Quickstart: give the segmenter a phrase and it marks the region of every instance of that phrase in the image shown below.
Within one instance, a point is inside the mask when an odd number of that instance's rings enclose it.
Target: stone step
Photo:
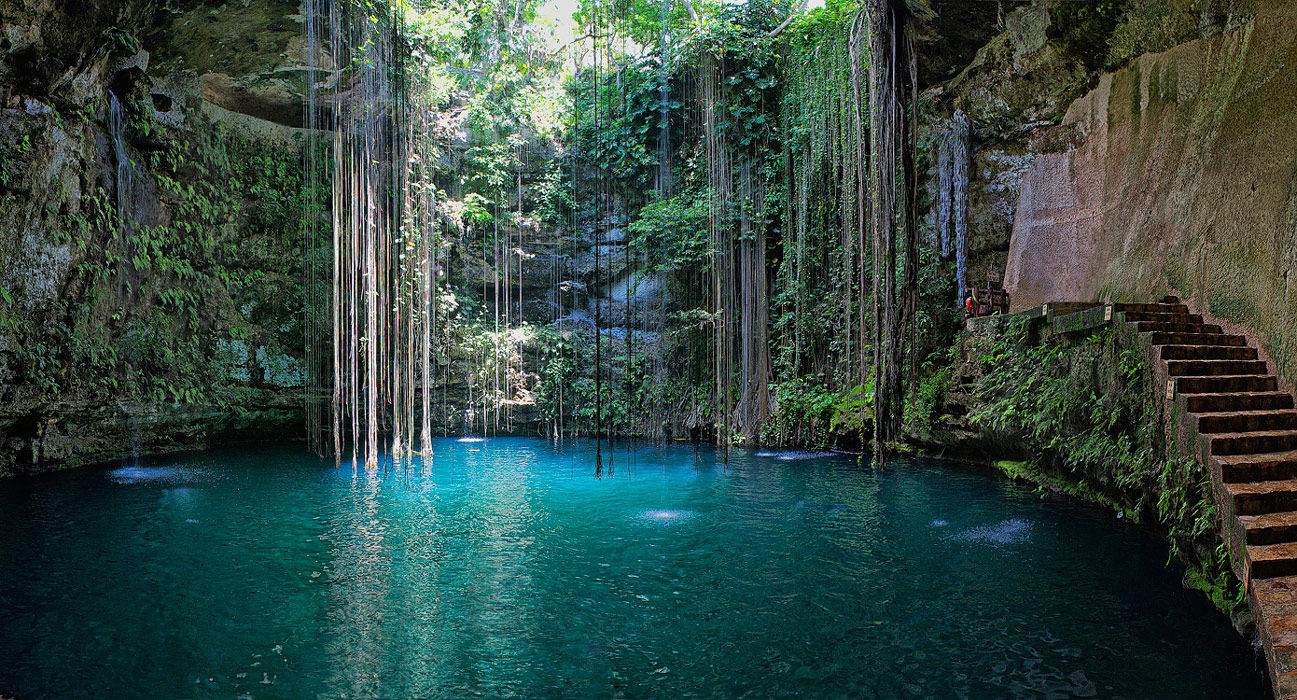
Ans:
[[[1155,346],[1174,345],[1217,345],[1239,347],[1244,347],[1248,345],[1246,337],[1241,335],[1230,335],[1219,333],[1183,333],[1151,332],[1151,344]]]
[[[1257,545],[1250,545],[1246,547],[1246,561],[1251,578],[1272,578],[1278,576],[1286,576],[1297,575],[1297,542],[1282,542],[1273,544]]]
[[[1294,405],[1293,396],[1285,392],[1273,391],[1275,392],[1248,392],[1197,394],[1184,394],[1185,410],[1190,413],[1200,414],[1218,412],[1253,411],[1274,411],[1292,409]]]
[[[1203,317],[1198,314],[1159,312],[1128,311],[1123,314],[1126,322],[1155,322],[1185,324],[1203,324]]]
[[[1197,428],[1199,433],[1207,434],[1297,430],[1297,411],[1287,410],[1285,411],[1247,411],[1208,413],[1196,416]]]
[[[1197,334],[1219,334],[1223,331],[1219,325],[1196,323],[1173,323],[1153,321],[1141,321],[1137,323],[1138,332],[1155,332]]]
[[[1170,360],[1166,362],[1169,377],[1194,376],[1251,375],[1264,375],[1268,373],[1268,367],[1266,361],[1256,360]]]
[[[1213,434],[1200,436],[1206,443],[1209,455],[1219,455],[1223,456],[1234,455],[1275,453],[1297,450],[1297,431],[1289,430],[1267,431]]]
[[[1297,541],[1297,511],[1290,510],[1252,515],[1242,515],[1237,518],[1244,528],[1246,544],[1251,545],[1262,545]]]
[[[1229,483],[1295,479],[1297,475],[1297,450],[1293,451],[1257,454],[1219,455],[1210,457],[1214,466],[1220,473],[1223,482]]]
[[[1181,301],[1178,296],[1171,295],[1167,295],[1162,298],[1159,301],[1160,304],[1180,304]]]
[[[1198,376],[1178,377],[1174,379],[1177,393],[1192,394],[1234,393],[1243,392],[1272,392],[1277,391],[1278,385],[1275,377],[1268,375],[1226,375],[1224,376]]]
[[[1275,698],[1279,700],[1292,700],[1297,697],[1297,669],[1293,662],[1297,652],[1297,594],[1297,577],[1281,576],[1248,582],[1248,600],[1256,617],[1257,634],[1264,648]]]
[[[1255,516],[1265,514],[1297,510],[1297,479],[1280,480],[1253,482],[1232,483],[1224,485],[1233,502],[1236,515]]]
[[[1157,357],[1163,361],[1178,360],[1256,360],[1258,353],[1255,348],[1217,345],[1163,345],[1158,347]]]
[[[1188,314],[1190,308],[1182,303],[1114,303],[1113,308],[1114,314]]]

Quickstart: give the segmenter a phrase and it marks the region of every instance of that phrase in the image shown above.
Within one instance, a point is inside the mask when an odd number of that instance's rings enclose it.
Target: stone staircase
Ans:
[[[1246,587],[1271,670],[1277,698],[1297,698],[1297,412],[1292,394],[1279,390],[1277,378],[1244,336],[1225,334],[1219,325],[1208,324],[1172,296],[1156,304],[1113,304],[1111,310],[1150,341],[1167,385],[1167,398],[1174,401],[1197,442],[1202,461],[1210,470],[1227,546],[1231,547],[1236,573]]]

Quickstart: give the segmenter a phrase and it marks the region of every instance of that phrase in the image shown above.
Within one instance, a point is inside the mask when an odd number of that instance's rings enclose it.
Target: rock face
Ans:
[[[974,280],[1003,277],[1026,175],[1042,158],[1076,148],[1083,134],[1063,120],[1074,102],[1098,86],[1103,75],[1130,65],[1137,57],[1238,28],[1251,16],[1238,13],[1257,9],[1247,2],[1197,2],[1193,0],[1151,0],[1126,3],[1068,3],[1038,0],[1027,3],[997,3],[999,13],[988,20],[984,13],[968,15],[974,34],[985,35],[989,26],[999,29],[958,75],[927,90],[929,130],[934,135],[949,129],[949,118],[957,109],[970,117],[973,127],[968,200],[968,275]],[[947,59],[939,42],[926,47],[920,61],[942,61]],[[962,31],[943,19],[932,26],[946,34]]]
[[[1097,86],[1071,105],[1058,128],[1070,132],[1064,147],[1036,152],[1022,178],[1005,277],[1015,311],[1053,300],[1093,299],[1123,301],[1177,292],[1195,307],[1254,330],[1286,379],[1297,377],[1297,291],[1293,274],[1297,261],[1297,33],[1297,11],[1269,11],[1225,34],[1189,42],[1161,53],[1143,55],[1122,70],[1102,76]]]
[[[152,0],[0,0],[0,214],[0,309],[0,475],[154,452],[200,447],[232,439],[299,433],[301,424],[300,205],[300,137],[285,126],[300,109],[293,82],[296,1],[249,0],[237,14],[197,1],[161,3]],[[206,44],[192,37],[210,33],[214,22],[222,30]]]
[[[1058,42],[1049,41],[1051,18],[1048,6],[1038,2],[1006,15],[1003,20],[1004,30],[978,52],[971,63],[956,77],[931,91],[940,111],[953,110],[967,114],[973,125],[967,190],[968,262],[967,274],[974,281],[1001,274],[1009,242],[1022,175],[1044,135],[1091,76],[1084,61]],[[940,121],[934,128],[949,131],[950,126]]]
[[[7,264],[0,269],[0,476],[270,435],[281,437],[303,434],[304,347],[303,310],[303,102],[309,71],[298,0],[243,0],[227,5],[200,0],[0,0],[0,256]],[[436,367],[434,427],[440,431],[481,430],[488,415],[494,430],[538,435],[545,428],[536,398],[543,359],[555,357],[553,334],[507,334],[493,340],[496,303],[502,319],[556,330],[566,343],[593,344],[597,308],[606,345],[631,340],[638,359],[657,346],[653,335],[620,327],[646,325],[645,308],[662,303],[662,280],[630,273],[624,201],[608,204],[617,227],[597,238],[589,221],[570,226],[541,222],[536,214],[560,154],[538,142],[523,156],[516,183],[492,213],[519,212],[487,223],[467,223],[445,241],[439,265],[456,318]],[[464,101],[453,102],[440,117],[445,145],[440,163],[451,208],[466,199],[463,174],[477,167]]]

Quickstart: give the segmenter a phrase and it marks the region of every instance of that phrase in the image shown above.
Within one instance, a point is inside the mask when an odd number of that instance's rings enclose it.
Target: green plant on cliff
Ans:
[[[708,238],[707,222],[709,201],[701,190],[692,190],[670,199],[652,202],[644,206],[639,215],[628,227],[632,233],[631,245],[643,252],[647,263],[658,270],[674,272],[690,268],[705,269],[711,257],[711,244]]]
[[[544,174],[535,187],[537,206],[537,214],[542,223],[558,228],[564,226],[570,222],[571,213],[575,205],[571,185],[560,161],[552,161],[546,164]]]
[[[141,47],[139,42],[130,31],[116,26],[114,26],[104,31],[106,36],[112,44],[114,49],[122,52],[128,55],[138,53]]]
[[[950,366],[942,366],[921,379],[916,389],[905,407],[904,421],[908,432],[921,434],[932,431],[934,418],[939,414],[942,402],[953,381],[953,373]]]
[[[1166,533],[1171,553],[1189,566],[1186,582],[1202,590],[1221,610],[1238,615],[1247,605],[1230,568],[1228,557],[1215,535],[1218,518],[1212,499],[1209,477],[1199,463],[1168,454],[1155,428],[1158,423],[1143,349],[1125,347],[1106,328],[1078,342],[1032,342],[1029,319],[1016,318],[991,331],[989,338],[972,343],[983,364],[969,413],[970,422],[999,443],[1020,445],[1032,459],[1017,468],[1017,474],[1111,506],[1133,519],[1153,526]]]
[[[573,335],[547,326],[537,329],[540,352],[539,386],[536,395],[536,400],[541,409],[541,416],[557,432],[570,414],[574,398],[569,391],[578,376],[578,361]]]
[[[840,390],[829,389],[821,377],[800,377],[772,384],[772,388],[778,408],[763,430],[762,441],[771,444],[791,444],[815,447],[828,447],[847,437],[854,438],[860,435],[871,412],[874,393],[872,382]]]
[[[60,180],[50,186],[64,207],[52,213],[53,242],[68,249],[72,261],[66,296],[46,314],[46,320],[19,333],[12,365],[19,379],[50,398],[227,404],[239,381],[218,373],[213,339],[229,324],[248,325],[241,309],[256,309],[254,341],[260,346],[292,349],[295,318],[301,305],[298,277],[302,211],[301,155],[292,148],[251,140],[227,128],[196,117],[183,130],[149,122],[147,144],[136,151],[136,211],[118,211],[110,183],[98,183],[82,192],[78,203],[69,199]],[[128,129],[145,135],[143,108],[135,104]],[[94,126],[83,111],[80,126],[90,135]]]

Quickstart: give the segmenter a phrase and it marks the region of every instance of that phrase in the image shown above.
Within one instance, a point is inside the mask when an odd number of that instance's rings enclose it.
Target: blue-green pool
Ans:
[[[30,698],[1178,698],[1261,698],[1267,694],[1264,669],[1247,643],[1199,597],[1182,590],[1163,543],[1103,511],[1037,493],[980,471],[922,461],[896,461],[881,475],[843,456],[733,451],[727,467],[713,450],[672,445],[617,448],[612,478],[592,478],[593,443],[494,439],[438,442],[434,457],[369,474],[320,462],[298,447],[221,451],[0,482],[0,688]]]

